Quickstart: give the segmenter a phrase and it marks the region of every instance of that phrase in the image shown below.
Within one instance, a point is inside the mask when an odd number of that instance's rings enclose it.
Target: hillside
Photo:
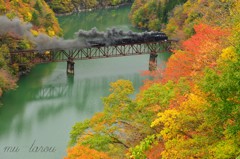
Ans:
[[[158,31],[164,28],[164,24],[166,24],[168,20],[169,13],[172,11],[175,6],[183,4],[187,0],[170,1],[172,0],[157,0],[159,1],[153,0],[148,1],[146,0],[135,0],[132,6],[130,14],[130,18],[132,22],[133,25],[139,28],[145,29]]]
[[[15,17],[19,18],[25,22],[29,22],[33,24],[34,26],[34,30],[41,32],[45,32],[49,34],[50,35],[58,35],[61,31],[61,30],[53,12],[45,2],[44,0],[20,0],[8,1],[0,0],[0,15],[6,15],[7,17],[11,19]]]
[[[61,35],[61,30],[53,12],[46,3],[42,0],[31,0],[33,1],[25,0],[18,0],[8,1],[0,0],[0,15],[2,15],[1,20],[0,31],[1,29],[0,36],[0,97],[4,91],[8,91],[7,90],[15,88],[18,74],[20,69],[18,64],[16,63],[10,66],[10,58],[9,51],[14,50],[29,49],[34,47],[31,41],[22,37],[17,36],[14,32],[5,33],[3,27],[6,25],[1,25],[6,22],[4,15],[10,19],[19,18],[14,20],[16,21],[20,20],[27,23],[28,22],[34,24],[31,31],[34,35],[38,35],[38,33],[45,33],[50,36]],[[27,70],[31,65],[25,67]]]
[[[153,159],[164,158],[177,158],[181,159],[192,158],[212,158],[216,159],[229,158],[240,158],[240,152],[240,67],[240,5],[239,1],[224,0],[219,1],[205,0],[187,0],[184,4],[176,7],[173,11],[169,19],[165,30],[171,37],[175,36],[180,38],[179,49],[172,50],[173,54],[169,59],[164,70],[160,67],[156,72],[146,72],[147,75],[151,75],[154,79],[146,81],[135,99],[130,98],[134,89],[131,82],[127,80],[119,80],[110,84],[110,88],[111,94],[103,99],[104,111],[96,114],[90,119],[83,122],[79,122],[74,125],[70,134],[71,139],[67,157],[64,159],[74,159],[83,157],[88,158],[93,158],[97,154],[107,156],[111,158],[121,158],[142,159],[149,158]],[[157,16],[159,12],[149,9],[147,4],[143,11],[149,10],[154,11],[150,14]],[[143,2],[148,4],[148,1],[136,1],[135,2]],[[151,24],[148,20],[146,24]]]
[[[104,8],[112,6],[115,6],[126,3],[130,3],[134,0],[84,0],[86,1],[78,0],[71,0],[73,1],[67,0],[45,0],[53,10],[54,12],[58,14],[69,13],[76,11],[86,10],[87,9],[100,8]]]

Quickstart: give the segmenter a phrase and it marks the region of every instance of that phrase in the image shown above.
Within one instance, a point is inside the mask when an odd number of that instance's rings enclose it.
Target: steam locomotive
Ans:
[[[87,44],[92,47],[110,46],[119,45],[128,45],[142,43],[155,42],[168,40],[168,38],[166,34],[162,32],[147,32],[142,34],[129,36],[114,38],[108,38],[110,39],[105,38],[101,39],[97,39],[87,40]]]

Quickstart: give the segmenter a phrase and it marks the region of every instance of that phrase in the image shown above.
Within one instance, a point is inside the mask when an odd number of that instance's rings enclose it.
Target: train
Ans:
[[[118,45],[128,45],[142,43],[154,42],[163,41],[167,41],[168,39],[168,38],[166,34],[162,32],[144,32],[146,33],[138,34],[131,34],[126,36],[120,37],[113,37],[109,38],[95,39],[87,40],[86,43],[91,47],[111,46]]]

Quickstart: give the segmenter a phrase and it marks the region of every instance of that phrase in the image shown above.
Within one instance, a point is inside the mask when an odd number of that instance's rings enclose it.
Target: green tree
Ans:
[[[42,16],[43,12],[43,7],[42,3],[38,0],[37,0],[34,6],[34,7]]]
[[[5,44],[1,46],[0,49],[0,68],[8,69],[7,68],[7,67],[10,62],[10,58],[9,49],[6,44]]]
[[[124,156],[124,153],[128,148],[136,143],[136,140],[141,140],[141,133],[139,133],[140,127],[134,123],[133,118],[134,120],[135,104],[129,96],[133,93],[134,89],[131,82],[127,80],[118,80],[118,81],[111,83],[111,89],[110,87],[111,94],[103,99],[104,107],[104,112],[95,114],[91,120],[87,120],[83,122],[77,123],[73,128],[71,135],[71,145],[75,143],[83,145],[89,145],[93,149],[100,151],[108,152],[112,156]]]
[[[155,0],[147,1],[136,0],[133,4],[131,10],[130,17],[133,24],[134,25],[141,28],[153,30],[161,30],[162,26],[167,23],[168,19],[168,15],[173,9],[176,5],[182,4],[187,1],[186,0],[174,1],[166,0],[168,1],[162,0]]]
[[[33,11],[32,16],[32,20],[31,21],[34,25],[39,26],[40,25],[39,16],[37,12],[35,11]]]

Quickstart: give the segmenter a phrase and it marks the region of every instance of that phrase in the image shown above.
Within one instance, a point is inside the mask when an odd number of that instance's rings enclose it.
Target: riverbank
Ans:
[[[0,110],[0,152],[1,158],[8,159],[18,158],[31,159],[41,159],[45,158],[49,159],[62,158],[66,155],[66,150],[69,140],[69,133],[76,122],[91,118],[95,113],[103,111],[103,106],[101,98],[109,94],[109,83],[118,80],[119,78],[132,80],[137,93],[139,88],[143,83],[144,77],[140,76],[140,71],[148,69],[148,65],[149,55],[142,55],[140,56],[135,56],[112,58],[88,60],[79,61],[75,61],[75,72],[74,76],[67,76],[66,71],[66,62],[44,64],[40,64],[33,67],[30,73],[26,76],[22,76],[18,82],[18,88],[13,91],[9,91],[4,94],[1,100],[3,104]],[[59,22],[64,34],[64,39],[72,39],[75,33],[80,29],[89,30],[94,26],[103,31],[109,28],[117,27],[123,30],[133,30],[132,26],[128,19],[128,14],[130,10],[130,5],[116,9],[96,10],[90,12],[75,14],[68,16],[59,17]],[[36,139],[36,145],[52,147],[56,147],[56,152],[48,153],[31,153],[25,150],[25,146],[31,146]],[[1,151],[7,145],[19,146],[20,150],[18,153],[5,153]],[[160,62],[160,55],[157,60]]]
[[[66,16],[71,15],[76,13],[87,12],[88,12],[101,9],[109,9],[113,8],[111,9],[116,9],[120,7],[131,5],[133,4],[131,3],[122,3],[122,4],[111,6],[100,6],[87,9],[81,9],[80,7],[76,8],[71,12],[65,13],[55,13],[56,16]]]
[[[21,58],[24,59],[25,64],[24,66],[19,63],[17,57],[15,59],[15,63],[13,64],[10,57],[10,52],[20,50],[27,50],[35,48],[35,43],[28,37],[26,36],[26,32],[34,34],[30,37],[33,37],[43,33],[52,36],[61,36],[61,29],[55,16],[53,12],[45,2],[44,0],[35,1],[31,3],[27,3],[23,0],[19,0],[15,2],[12,2],[0,0],[0,62],[0,98],[4,93],[17,87],[17,82],[20,76],[28,73],[32,65],[26,56]]]

